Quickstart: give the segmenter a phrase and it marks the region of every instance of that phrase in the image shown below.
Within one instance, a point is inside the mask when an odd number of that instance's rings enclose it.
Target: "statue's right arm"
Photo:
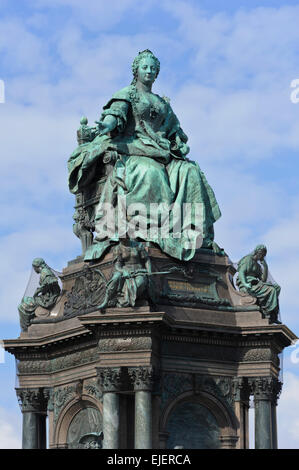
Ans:
[[[113,100],[108,107],[105,108],[101,116],[101,119],[99,123],[99,136],[115,130],[122,132],[127,122],[127,118],[129,103],[124,100]]]
[[[247,290],[251,288],[251,284],[248,282],[247,281],[247,271],[248,257],[244,257],[239,264],[238,269],[238,278],[242,286],[246,288]]]
[[[108,133],[114,130],[117,126],[117,118],[112,115],[106,115],[103,121],[100,121],[98,124],[99,129],[98,131],[98,135],[103,135]]]

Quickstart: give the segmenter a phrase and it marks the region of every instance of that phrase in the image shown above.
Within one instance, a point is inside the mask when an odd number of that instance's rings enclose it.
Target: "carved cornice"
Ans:
[[[151,391],[153,388],[154,382],[156,375],[152,366],[141,366],[139,367],[128,367],[128,373],[130,378],[133,384],[135,391]]]
[[[271,402],[276,405],[282,388],[282,383],[275,377],[268,376],[266,377],[261,377],[249,378],[249,384],[255,400],[256,401],[266,400]]]
[[[103,393],[108,392],[116,392],[120,391],[122,383],[122,371],[121,367],[116,367],[118,368],[96,368],[97,371],[98,381],[99,384]]]
[[[16,389],[17,398],[21,407],[22,412],[36,412],[43,413],[46,411],[47,403],[47,394],[44,394],[43,389],[39,388],[33,388],[31,389]]]

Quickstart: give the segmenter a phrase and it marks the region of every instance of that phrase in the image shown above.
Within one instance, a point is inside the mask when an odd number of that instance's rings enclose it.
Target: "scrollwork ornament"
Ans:
[[[128,372],[131,380],[134,386],[134,390],[137,391],[141,390],[145,390],[147,391],[152,390],[154,382],[155,377],[154,372],[154,370],[152,366],[148,366],[150,367],[133,367],[128,369]]]
[[[264,400],[268,400],[276,404],[280,393],[282,384],[276,377],[266,376],[268,377],[262,377],[250,378],[249,381],[253,394],[254,392],[254,397],[256,401]]]
[[[62,387],[55,390],[53,394],[54,410],[54,421],[55,423],[62,409],[66,404],[69,400],[70,401],[75,394],[76,390],[74,386],[68,386],[66,387]]]
[[[101,402],[103,397],[103,395],[101,391],[97,385],[95,384],[89,383],[85,385],[84,384],[84,389],[87,393],[88,395],[92,396],[97,400]]]
[[[38,388],[32,389],[17,389],[16,394],[17,392],[17,397],[23,413],[26,412],[41,412],[45,410],[45,398],[43,394],[42,389]]]
[[[97,368],[98,380],[100,386],[103,392],[118,392],[121,386],[122,372],[121,368]]]

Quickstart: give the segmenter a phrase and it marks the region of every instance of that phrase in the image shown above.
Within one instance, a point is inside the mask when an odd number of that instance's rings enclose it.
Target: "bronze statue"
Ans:
[[[180,219],[171,208],[172,219],[167,236],[157,232],[148,231],[139,237],[144,241],[156,243],[162,251],[175,258],[187,261],[193,258],[197,249],[201,247],[209,248],[220,254],[224,254],[215,242],[213,225],[219,218],[221,213],[213,191],[197,163],[188,159],[189,148],[187,144],[187,138],[167,98],[162,97],[152,92],[152,86],[159,73],[160,63],[151,51],[145,50],[136,57],[132,65],[133,80],[130,85],[115,93],[104,108],[96,129],[88,128],[86,117],[81,123],[79,145],[68,161],[70,191],[76,194],[87,194],[91,184],[103,176],[103,167],[108,161],[112,168],[106,174],[106,180],[101,189],[97,206],[94,210],[96,235],[92,245],[87,248],[84,259],[88,261],[102,258],[104,252],[126,235],[120,234],[117,222],[113,234],[108,235],[104,228],[103,220],[107,204],[111,206],[110,215],[114,211],[117,215],[119,197],[125,197],[127,206],[142,205],[145,209],[144,219],[146,228],[156,225],[153,219],[155,215],[151,210],[151,205],[163,203],[169,207],[176,207],[180,213],[189,203],[193,211],[188,222],[184,221],[178,231],[176,222]],[[134,220],[137,216],[133,214],[127,215],[126,222]],[[129,239],[135,239],[134,235],[130,235]],[[195,206],[199,212],[195,214]]]
[[[20,319],[20,323],[22,331],[26,331],[32,320],[35,316],[36,307],[42,307],[49,310],[54,306],[61,292],[57,277],[55,276],[53,272],[42,258],[35,258],[32,263],[32,266],[36,273],[40,274],[39,282],[39,286],[35,291],[32,297],[28,296],[24,296],[21,303],[18,308]]]
[[[266,318],[269,318],[272,323],[282,323],[278,320],[279,306],[279,295],[281,289],[279,285],[270,283],[268,280],[268,266],[265,259],[267,253],[267,249],[265,245],[257,245],[253,252],[241,259],[238,264],[238,272],[237,285],[241,292],[246,292],[257,299],[259,307]]]
[[[126,239],[123,239],[119,244],[114,247],[114,269],[111,277],[106,286],[106,292],[105,297],[102,303],[98,308],[101,310],[107,307],[135,307],[137,299],[146,298],[153,301],[153,291],[151,277],[151,267],[150,260],[142,243]]]

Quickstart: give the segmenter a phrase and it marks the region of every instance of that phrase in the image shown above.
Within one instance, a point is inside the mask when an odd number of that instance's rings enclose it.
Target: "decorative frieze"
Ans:
[[[81,273],[80,277],[76,277],[75,283],[71,290],[67,294],[67,300],[64,306],[64,316],[69,317],[83,313],[100,305],[104,299],[107,280],[99,268],[96,269],[84,268]]]
[[[98,349],[93,347],[93,348],[86,349],[68,354],[65,354],[58,357],[52,359],[38,360],[23,360],[19,361],[17,366],[19,374],[42,374],[54,372],[58,372],[58,371],[89,363],[97,360],[99,355]]]
[[[136,337],[114,338],[101,338],[98,343],[99,351],[103,352],[116,351],[126,351],[135,350],[150,349],[152,346],[152,341],[151,337],[145,336],[140,337]]]

